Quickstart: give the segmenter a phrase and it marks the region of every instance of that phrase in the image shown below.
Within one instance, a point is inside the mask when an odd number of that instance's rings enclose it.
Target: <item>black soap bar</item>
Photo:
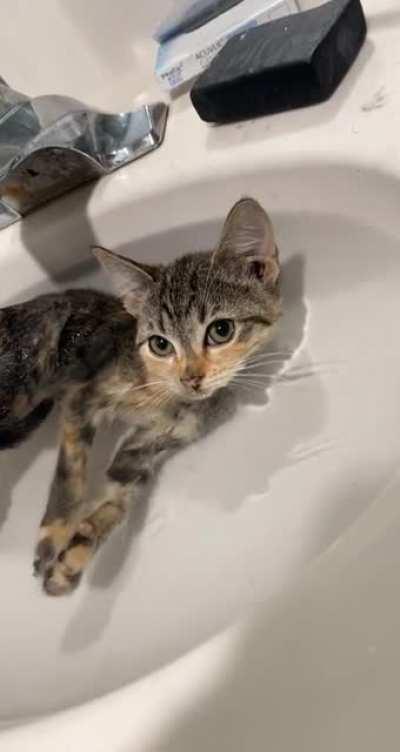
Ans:
[[[321,102],[330,97],[350,67],[364,42],[366,34],[366,23],[360,0],[332,0],[321,7],[288,16],[242,32],[229,40],[207,69],[197,80],[191,92],[192,102],[200,117],[205,121],[219,123],[241,120],[289,110]]]

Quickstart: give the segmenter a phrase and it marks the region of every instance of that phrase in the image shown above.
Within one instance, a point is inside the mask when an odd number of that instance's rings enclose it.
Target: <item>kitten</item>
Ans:
[[[219,244],[214,251],[188,254],[166,265],[139,264],[99,247],[93,252],[109,276],[119,298],[84,290],[44,296],[28,303],[0,311],[0,383],[3,391],[0,406],[0,449],[12,446],[24,439],[49,412],[55,399],[62,402],[61,446],[48,504],[41,524],[34,569],[43,578],[44,591],[55,596],[73,591],[100,544],[126,515],[129,504],[139,498],[154,476],[164,457],[207,433],[227,408],[235,376],[254,353],[265,343],[280,312],[278,255],[271,224],[265,212],[254,199],[239,200],[227,217]],[[107,483],[101,496],[89,505],[85,496],[87,460],[96,429],[102,419],[120,417],[130,425],[107,470]]]

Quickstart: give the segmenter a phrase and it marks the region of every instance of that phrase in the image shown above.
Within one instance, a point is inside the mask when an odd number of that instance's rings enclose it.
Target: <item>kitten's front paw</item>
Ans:
[[[93,527],[88,521],[83,521],[79,524],[78,529],[69,541],[68,545],[58,556],[57,560],[46,568],[43,577],[43,586],[46,593],[53,596],[65,595],[74,591],[80,582],[83,572],[87,566],[92,557],[96,547],[96,539]]]
[[[82,574],[82,572],[72,573],[67,566],[64,565],[62,561],[57,561],[55,565],[47,571],[43,579],[43,589],[48,595],[55,596],[65,595],[73,592],[79,584]]]

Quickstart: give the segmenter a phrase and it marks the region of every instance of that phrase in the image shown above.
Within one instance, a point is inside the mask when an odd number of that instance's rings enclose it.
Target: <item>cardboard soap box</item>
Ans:
[[[200,75],[208,66],[212,60],[230,37],[244,30],[299,11],[297,0],[243,0],[243,1],[199,28],[187,33],[182,34],[159,45],[155,71],[164,89],[172,90]]]

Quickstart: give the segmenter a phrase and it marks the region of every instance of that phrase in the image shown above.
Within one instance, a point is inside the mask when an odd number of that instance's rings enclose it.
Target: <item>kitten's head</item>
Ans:
[[[161,382],[169,392],[186,400],[205,398],[231,381],[253,353],[265,343],[280,312],[279,282],[279,262],[271,222],[261,206],[254,199],[244,198],[236,204],[227,217],[219,244],[213,252],[201,252],[183,256],[167,265],[153,266],[137,263],[100,248],[94,249],[94,253],[108,273],[127,310],[137,319],[139,349],[150,381]]]

